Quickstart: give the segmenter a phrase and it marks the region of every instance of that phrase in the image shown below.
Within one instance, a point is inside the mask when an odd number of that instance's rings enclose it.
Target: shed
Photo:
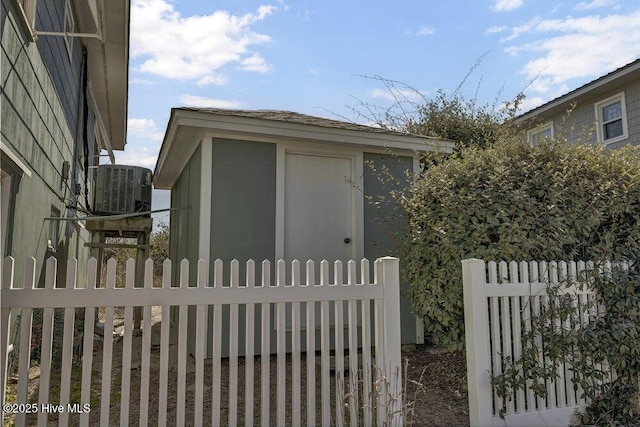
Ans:
[[[154,188],[171,190],[171,208],[181,208],[172,212],[170,227],[170,255],[175,266],[183,258],[190,259],[194,278],[197,259],[214,260],[220,258],[227,266],[232,259],[239,259],[241,267],[249,258],[259,263],[263,260],[323,260],[375,259],[381,256],[394,255],[392,228],[386,226],[382,217],[394,214],[388,209],[380,209],[368,201],[388,192],[378,175],[383,165],[402,182],[406,171],[418,171],[420,152],[437,150],[452,152],[452,142],[286,111],[173,108],[154,175]],[[404,344],[421,343],[423,339],[421,324],[411,312],[409,302],[402,298],[402,340]]]

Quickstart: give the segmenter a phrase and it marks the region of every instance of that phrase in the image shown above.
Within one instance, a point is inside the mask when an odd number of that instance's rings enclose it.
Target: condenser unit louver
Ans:
[[[141,167],[135,166],[113,165],[99,165],[98,170],[96,189],[95,211],[99,214],[125,214],[139,212],[149,212],[151,205],[151,198],[152,190],[151,186],[152,176],[151,170]]]

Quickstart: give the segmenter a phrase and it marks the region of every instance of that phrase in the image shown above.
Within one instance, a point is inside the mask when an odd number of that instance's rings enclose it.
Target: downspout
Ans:
[[[83,63],[82,92],[84,97],[82,102],[83,108],[82,112],[83,116],[82,118],[83,122],[83,143],[84,165],[84,187],[85,209],[91,212],[91,208],[88,197],[89,191],[88,185],[89,177],[89,163],[91,159],[89,151],[88,126],[88,109],[87,90],[88,80],[87,51],[86,46],[83,46]]]

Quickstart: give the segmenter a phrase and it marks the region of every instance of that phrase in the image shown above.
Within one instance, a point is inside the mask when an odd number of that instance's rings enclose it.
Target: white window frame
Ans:
[[[65,44],[70,62],[72,61],[73,55],[73,36],[69,35],[69,33],[75,33],[76,25],[73,13],[73,8],[70,0],[65,0],[65,8],[63,26]]]
[[[541,124],[534,128],[527,131],[527,139],[529,143],[533,146],[539,142],[540,134],[550,129],[550,139],[554,138],[554,123],[551,121],[545,123]]]
[[[14,0],[15,5],[18,13],[18,17],[32,42],[36,40],[35,32],[35,28],[36,6],[37,0]]]
[[[598,102],[594,105],[597,125],[597,141],[602,144],[606,145],[627,139],[629,138],[628,129],[628,125],[626,107],[625,92],[621,92]],[[620,102],[621,105],[622,117],[621,117],[623,133],[619,136],[605,140],[604,125],[602,114],[602,109],[607,106],[616,102]]]

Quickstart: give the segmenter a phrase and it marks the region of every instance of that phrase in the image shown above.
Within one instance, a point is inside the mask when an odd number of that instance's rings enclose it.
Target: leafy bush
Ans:
[[[452,350],[462,349],[464,340],[463,298],[460,260],[473,257],[489,260],[510,259],[576,260],[583,259],[640,259],[640,157],[637,149],[627,148],[616,151],[582,145],[566,145],[562,142],[548,141],[533,147],[516,138],[504,138],[494,146],[483,150],[476,147],[462,149],[447,160],[431,165],[417,180],[414,187],[405,194],[396,194],[396,199],[406,215],[408,226],[400,243],[403,255],[403,270],[410,285],[408,295],[418,315],[424,317],[426,330],[436,341]]]

